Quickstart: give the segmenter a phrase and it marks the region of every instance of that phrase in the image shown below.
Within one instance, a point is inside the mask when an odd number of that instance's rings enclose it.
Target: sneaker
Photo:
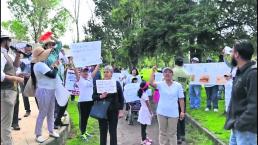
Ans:
[[[49,136],[56,138],[59,138],[60,137],[58,133],[54,131],[51,133],[49,133]]]
[[[93,135],[92,135],[87,132],[84,134],[89,138],[93,137]]]
[[[208,108],[205,109],[206,112],[211,110]]]
[[[80,136],[83,141],[88,141],[87,135],[85,134],[83,134]]]
[[[46,139],[42,136],[38,136],[37,138],[36,136],[36,141],[39,143],[43,143]]]
[[[214,109],[214,112],[218,112],[218,109]]]
[[[147,139],[143,141],[141,141],[141,145],[151,145],[151,141],[150,143]]]
[[[151,143],[154,141],[148,137],[146,139]]]

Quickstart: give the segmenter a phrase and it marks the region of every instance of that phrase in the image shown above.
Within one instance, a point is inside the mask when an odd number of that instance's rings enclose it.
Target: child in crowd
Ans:
[[[93,79],[99,69],[99,65],[96,66],[94,70],[90,75],[89,70],[89,68],[88,67],[84,68],[80,71],[80,75],[76,67],[73,64],[73,68],[75,72],[77,83],[79,90],[80,93],[78,101],[79,119],[79,125],[81,133],[81,138],[85,141],[89,140],[87,139],[93,136],[86,131],[87,125],[88,120],[91,109],[93,105],[92,95],[93,93]]]
[[[147,130],[147,125],[151,125],[151,121],[153,114],[150,105],[149,101],[149,97],[147,91],[149,87],[149,84],[144,81],[142,81],[140,85],[140,89],[138,91],[138,96],[141,100],[141,107],[139,112],[138,121],[139,122],[141,123],[141,135],[142,139],[141,144],[144,145],[151,145],[152,141],[152,140],[147,137],[146,128]]]
[[[228,74],[225,74],[224,76],[227,81],[224,86],[225,86],[225,110],[227,113],[229,104],[231,98],[231,94],[233,82],[232,76],[229,72]]]

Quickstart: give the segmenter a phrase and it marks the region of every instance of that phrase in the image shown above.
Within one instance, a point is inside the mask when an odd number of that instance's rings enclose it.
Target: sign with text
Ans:
[[[138,83],[132,83],[125,85],[124,90],[124,96],[126,103],[135,101],[140,100],[140,99],[137,94],[140,87],[140,84]]]
[[[73,70],[68,69],[66,75],[65,84],[65,88],[69,91],[74,95],[79,95],[79,89],[76,83],[76,78],[75,74]]]
[[[74,43],[70,45],[71,50],[71,54],[73,57],[74,62],[76,67],[82,67],[94,65],[103,63],[102,62],[101,57],[101,41],[91,41],[93,42],[88,42]]]
[[[109,93],[116,93],[117,91],[116,81],[112,79],[110,80],[96,80],[97,92],[98,93],[102,93],[106,92]]]
[[[155,81],[158,82],[163,81],[164,75],[163,77],[163,73],[160,73],[156,72],[155,75]]]
[[[193,81],[190,82],[190,84],[198,84],[217,85],[222,85],[226,83],[226,81],[224,77],[224,74],[229,73],[231,69],[223,62],[219,62],[221,63],[201,63],[189,64],[185,64],[184,67],[191,75],[194,75]]]

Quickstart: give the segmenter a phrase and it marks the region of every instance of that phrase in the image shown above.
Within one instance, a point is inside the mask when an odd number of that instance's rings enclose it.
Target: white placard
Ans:
[[[59,105],[60,106],[65,106],[67,104],[69,97],[71,94],[62,84],[62,82],[59,76],[58,78],[57,76],[56,81],[57,81],[56,85],[55,94],[57,102]]]
[[[191,84],[199,84],[216,85],[222,85],[226,82],[224,76],[224,74],[229,73],[231,69],[223,62],[219,62],[221,63],[201,63],[189,64],[185,64],[184,67],[189,73],[190,74],[194,75],[194,80],[189,83]],[[209,77],[208,82],[205,82],[201,81],[201,77],[202,79],[204,77]]]
[[[112,79],[118,81],[122,87],[123,85],[123,77],[121,73],[113,73],[112,75]]]
[[[98,93],[102,93],[106,92],[109,93],[116,93],[117,91],[116,81],[112,79],[110,80],[96,80],[97,92]]]
[[[71,50],[71,54],[73,57],[74,62],[76,67],[83,67],[92,65],[101,64],[102,63],[101,56],[101,41],[91,41],[93,42],[88,42],[74,43],[70,45]]]
[[[66,75],[65,84],[65,88],[69,91],[74,95],[78,95],[79,93],[79,89],[76,83],[76,78],[75,74],[73,70],[68,69]]]
[[[155,75],[155,81],[158,82],[163,81],[164,75],[163,77],[163,73],[160,73],[156,72]]]
[[[125,84],[124,91],[124,96],[126,103],[136,101],[141,99],[137,96],[137,93],[140,87],[140,84],[138,83],[131,83],[126,85]]]

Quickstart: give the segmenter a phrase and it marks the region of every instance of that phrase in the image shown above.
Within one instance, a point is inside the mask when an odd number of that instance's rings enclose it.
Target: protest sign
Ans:
[[[221,63],[201,63],[189,64],[185,64],[184,67],[191,75],[194,75],[194,77],[193,81],[190,82],[190,84],[198,84],[217,85],[222,85],[226,82],[224,77],[223,77],[226,73],[230,72],[230,68],[223,62],[219,62]]]
[[[70,45],[71,50],[71,54],[73,57],[74,62],[76,67],[83,67],[92,65],[101,64],[102,63],[101,56],[101,41],[91,41],[93,42],[88,42],[74,43]]]
[[[131,83],[126,85],[125,84],[124,91],[124,96],[126,103],[135,101],[140,100],[138,96],[137,97],[137,93],[140,87],[140,84],[138,83]]]
[[[113,79],[119,82],[122,87],[123,83],[123,77],[121,73],[113,73],[112,75],[112,79]]]
[[[97,92],[98,93],[102,93],[106,92],[109,93],[116,93],[117,91],[116,81],[112,79],[110,80],[96,80]]]
[[[76,83],[76,78],[75,74],[73,70],[68,69],[66,75],[65,84],[65,88],[69,91],[74,95],[78,95],[79,93],[79,89]]]
[[[155,75],[155,81],[158,82],[163,81],[163,77],[164,77],[162,73],[160,73],[156,72]]]

